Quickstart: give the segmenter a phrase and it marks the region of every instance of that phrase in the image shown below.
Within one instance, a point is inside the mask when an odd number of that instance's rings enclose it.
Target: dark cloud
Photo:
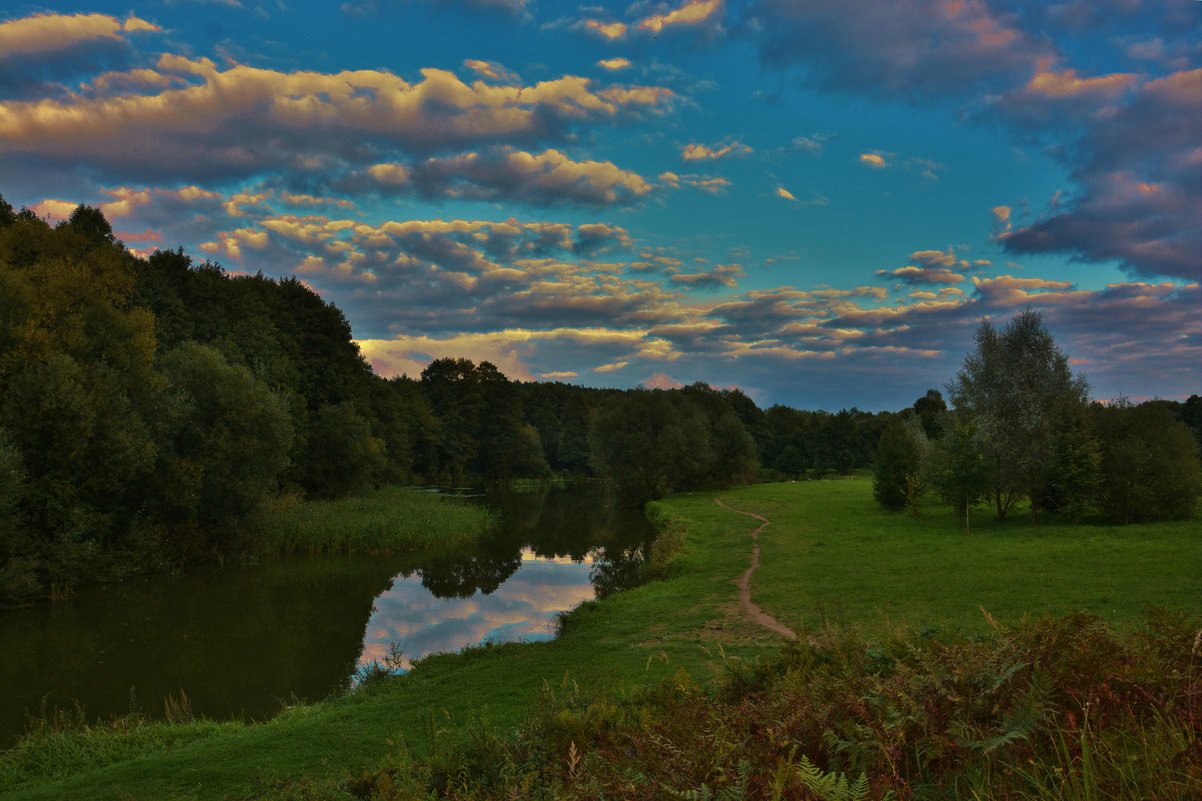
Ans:
[[[707,289],[715,289],[721,287],[734,288],[737,284],[738,279],[744,275],[741,265],[735,264],[716,265],[711,269],[693,273],[688,273],[677,270],[669,271],[669,278],[671,282],[688,288]]]
[[[750,10],[748,26],[758,42],[762,59],[773,66],[800,69],[808,82],[823,88],[853,91],[892,98],[959,97],[977,96],[990,90],[1010,87],[1026,78],[1037,58],[1051,55],[1050,45],[1022,28],[1015,16],[995,10],[980,0],[936,4],[922,0],[873,0],[857,3],[853,14],[840,0],[799,3],[788,0],[758,0]]]
[[[1093,123],[1069,157],[1079,189],[1074,197],[1038,221],[1001,236],[1004,249],[1013,254],[1064,252],[1084,261],[1116,260],[1133,273],[1149,276],[1169,276],[1197,281],[1202,277],[1202,120],[1197,104],[1202,95],[1202,70],[1191,70],[1148,82],[1138,90],[1132,101]]]

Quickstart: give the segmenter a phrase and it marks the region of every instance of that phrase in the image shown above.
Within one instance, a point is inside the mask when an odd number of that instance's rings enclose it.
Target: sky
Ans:
[[[586,5],[548,0],[160,0],[6,5],[0,13],[0,195],[55,222],[80,202],[100,206],[131,251],[177,248],[234,272],[298,277],[345,312],[365,357],[381,375],[417,375],[431,359],[451,356],[491,361],[512,378],[617,387],[668,387],[696,382],[743,389],[763,407],[898,409],[952,380],[984,318],[1001,325],[1027,306],[1037,310],[1097,399],[1183,398],[1202,389],[1202,4],[1194,0],[936,1],[673,0]]]

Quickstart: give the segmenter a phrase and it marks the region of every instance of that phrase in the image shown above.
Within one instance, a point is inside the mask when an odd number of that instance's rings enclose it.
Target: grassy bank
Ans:
[[[424,659],[413,672],[319,704],[291,708],[265,724],[119,726],[100,730],[47,730],[0,757],[0,797],[18,799],[206,799],[301,796],[307,782],[315,797],[349,788],[345,777],[373,769],[403,750],[419,759],[472,740],[491,728],[505,737],[536,710],[548,687],[616,704],[630,692],[641,693],[672,675],[675,686],[705,686],[781,646],[778,637],[747,622],[738,604],[734,582],[748,564],[752,520],[717,508],[710,493],[669,498],[660,510],[682,522],[684,552],[670,561],[661,553],[660,573],[668,578],[579,608],[567,618],[560,637],[553,642],[480,648]],[[869,641],[886,642],[890,626],[982,631],[987,624],[976,606],[983,605],[1004,625],[1026,613],[1079,605],[1105,586],[1105,617],[1121,626],[1133,626],[1146,600],[1196,613],[1202,582],[1196,567],[1200,550],[1197,523],[1112,529],[1042,526],[1032,533],[1021,520],[990,528],[982,523],[970,538],[960,533],[950,514],[934,509],[920,521],[876,511],[867,480],[755,486],[720,494],[733,507],[761,513],[774,522],[761,534],[762,564],[752,583],[753,598],[767,611],[796,628],[817,624],[822,608],[867,626]]]
[[[284,496],[265,502],[257,514],[254,525],[260,550],[266,553],[384,556],[408,551],[469,545],[477,541],[490,525],[489,513],[478,505],[465,503],[433,493],[387,486],[362,496],[333,500],[304,501],[294,496]]]

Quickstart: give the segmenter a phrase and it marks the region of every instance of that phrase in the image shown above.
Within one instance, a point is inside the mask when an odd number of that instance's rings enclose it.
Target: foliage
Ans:
[[[898,511],[911,505],[911,489],[917,490],[917,483],[923,467],[923,457],[929,448],[924,431],[914,417],[896,419],[885,427],[880,439],[873,468],[873,495],[876,501],[888,510]]]
[[[871,799],[988,797],[994,799],[1058,798],[1064,784],[1097,798],[1142,799],[1152,786],[1160,799],[1188,799],[1202,791],[1202,765],[1197,758],[1199,711],[1191,702],[1201,655],[1188,651],[1195,621],[1182,616],[1155,615],[1135,636],[1120,636],[1094,618],[1080,614],[1031,621],[977,640],[935,638],[899,631],[882,642],[867,641],[851,629],[827,625],[760,663],[731,667],[727,680],[708,690],[681,673],[629,697],[571,686],[548,687],[533,719],[512,734],[479,726],[465,742],[443,744],[428,759],[391,764],[343,786],[360,798],[401,799],[391,788],[460,801],[521,797],[566,799],[671,797],[694,799]]]
[[[325,498],[346,496],[377,483],[382,476],[387,462],[385,441],[373,434],[371,422],[360,413],[352,400],[321,406],[311,415],[306,446],[310,453],[301,483],[313,497]]]
[[[992,467],[986,457],[986,451],[974,422],[961,415],[952,415],[946,423],[944,436],[934,443],[927,469],[927,474],[932,485],[943,501],[953,507],[958,517],[962,517],[968,531],[971,508],[988,494],[992,482]]]
[[[1093,419],[1101,444],[1099,504],[1106,517],[1113,522],[1127,523],[1141,521],[1190,519],[1196,514],[1202,481],[1198,444],[1184,424],[1174,419],[1170,411],[1156,402],[1133,406],[1123,398],[1107,406],[1094,408]]]
[[[245,517],[275,486],[285,466],[293,434],[292,425],[282,399],[244,367],[229,364],[217,350],[191,342],[163,355],[159,365],[165,381],[165,410],[160,419],[161,473],[172,478],[162,492],[170,504],[167,521],[221,526]]]
[[[1087,410],[1079,406],[1070,406],[1061,410],[1060,418],[1057,422],[1053,452],[1041,505],[1054,511],[1062,511],[1076,523],[1096,508],[1101,460],[1100,447],[1090,425]]]
[[[750,480],[755,462],[753,444],[722,396],[707,389],[690,388],[687,393],[672,393],[659,390],[633,390],[614,397],[595,417],[590,435],[595,470],[614,479],[625,502],[636,507],[679,490],[704,487],[724,487],[736,482]]]
[[[916,400],[912,407],[913,411],[917,416],[928,439],[933,440],[938,439],[943,433],[945,416],[947,412],[947,406],[940,392],[933,388],[928,390],[924,396]]]
[[[1088,403],[1088,386],[1083,379],[1072,375],[1066,358],[1044,326],[1040,314],[1028,308],[1012,319],[1000,333],[988,320],[981,323],[975,335],[976,349],[967,356],[955,380],[948,387],[957,412],[971,416],[983,436],[981,440],[994,467],[993,497],[998,517],[1003,519],[1019,496],[1030,499],[1032,518],[1036,515],[1052,461],[1058,416]]]

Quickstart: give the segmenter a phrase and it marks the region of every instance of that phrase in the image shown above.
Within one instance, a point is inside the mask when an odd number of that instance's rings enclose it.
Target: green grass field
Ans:
[[[702,683],[722,672],[730,660],[749,660],[780,645],[778,637],[747,622],[738,605],[734,582],[747,566],[754,520],[716,507],[713,492],[668,498],[661,509],[685,522],[684,551],[671,566],[669,578],[581,607],[568,618],[560,638],[548,643],[496,646],[428,658],[411,674],[318,704],[291,708],[263,725],[133,725],[104,730],[47,732],[0,756],[0,797],[16,799],[214,799],[243,797],[297,776],[340,777],[375,765],[400,742],[419,755],[427,750],[431,731],[453,740],[478,720],[513,728],[531,712],[542,686],[642,687],[684,668]],[[762,485],[718,493],[730,506],[766,515],[773,523],[761,534],[762,564],[752,583],[753,598],[767,611],[797,629],[819,625],[823,613],[883,632],[897,626],[971,632],[985,627],[980,605],[1002,622],[1040,611],[1085,608],[1119,624],[1134,621],[1148,603],[1199,612],[1202,595],[1202,535],[1197,521],[1117,528],[1044,524],[1034,530],[1022,519],[992,525],[982,510],[966,536],[949,513],[932,506],[921,520],[882,512],[872,503],[870,481],[858,480]]]
[[[1023,512],[999,521],[983,506],[973,512],[971,534],[945,507],[929,504],[917,520],[905,513],[888,513],[871,502],[871,482],[860,479],[793,485],[758,485],[721,495],[731,505],[766,516],[774,522],[762,533],[762,568],[752,580],[753,595],[764,608],[791,626],[827,615],[883,631],[899,625],[971,633],[987,630],[981,607],[999,621],[1014,622],[1029,614],[1085,610],[1120,626],[1133,620],[1149,605],[1202,611],[1202,525],[1197,521],[1121,526],[1070,524],[1045,516],[1035,528]],[[691,497],[672,502],[694,514]]]

